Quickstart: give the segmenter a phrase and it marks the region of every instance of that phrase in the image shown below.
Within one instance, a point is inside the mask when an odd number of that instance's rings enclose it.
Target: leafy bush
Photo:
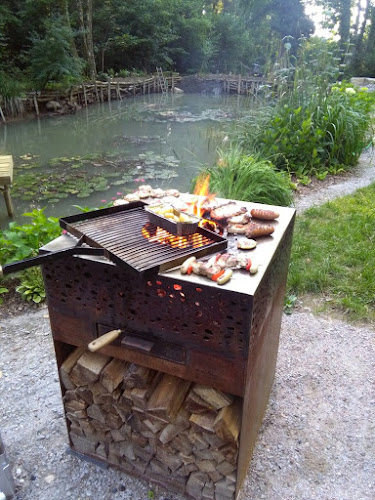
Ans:
[[[242,122],[237,132],[238,142],[246,153],[252,154],[256,153],[266,158],[271,158],[276,167],[303,178],[314,175],[322,179],[329,173],[347,169],[356,164],[363,149],[369,142],[369,136],[372,125],[372,116],[375,100],[375,93],[353,88],[346,83],[333,85],[339,75],[339,58],[331,44],[316,40],[302,43],[298,61],[294,67],[289,60],[286,68],[277,70],[276,81],[278,97],[273,105],[266,107],[262,113],[255,114],[249,119]]]
[[[51,217],[45,217],[44,208],[39,210],[35,209],[32,212],[23,214],[23,215],[31,218],[31,223],[20,225],[15,222],[11,222],[8,229],[0,233],[0,261],[6,263],[17,261],[36,255],[39,248],[61,234],[61,230],[57,218]]]
[[[367,133],[371,126],[372,122],[370,111],[375,101],[375,97],[368,92],[352,89],[346,85],[342,85],[333,88],[331,92],[318,103],[313,100],[296,108],[291,108],[281,102],[275,109],[274,117],[269,124],[257,138],[256,148],[267,156],[272,156],[275,164],[278,168],[299,175],[312,175],[328,170],[331,165],[343,165],[347,168],[356,164],[360,155],[367,143]]]
[[[46,297],[46,293],[44,287],[43,277],[41,271],[39,267],[34,267],[24,271],[22,276],[21,285],[16,287],[16,291],[21,294],[24,300],[31,301],[35,303],[39,303],[43,301]]]
[[[274,205],[287,206],[292,203],[292,198],[290,185],[288,176],[283,173],[277,171],[270,161],[265,160],[258,157],[248,156],[242,156],[237,148],[232,148],[225,152],[219,150],[220,158],[216,166],[208,169],[204,172],[210,175],[210,191],[222,197],[234,199]]]

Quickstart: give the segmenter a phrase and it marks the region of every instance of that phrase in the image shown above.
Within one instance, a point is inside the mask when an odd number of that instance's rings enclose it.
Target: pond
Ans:
[[[72,115],[47,117],[8,124],[0,129],[0,154],[12,154],[14,159],[14,184],[11,191],[17,219],[22,219],[21,214],[35,208],[46,207],[46,213],[58,217],[78,212],[75,206],[98,207],[138,188],[141,183],[151,184],[155,188],[174,187],[182,191],[190,191],[192,180],[204,164],[213,164],[217,147],[223,146],[224,124],[234,120],[248,111],[252,103],[245,97],[234,95],[210,96],[198,94],[168,95],[152,94],[87,107]],[[0,201],[0,226],[5,227],[9,220],[6,215],[5,204]]]

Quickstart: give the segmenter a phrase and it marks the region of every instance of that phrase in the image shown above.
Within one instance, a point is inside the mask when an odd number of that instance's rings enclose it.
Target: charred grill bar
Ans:
[[[182,275],[177,267],[193,249],[166,247],[156,242],[156,257],[142,253],[142,246],[150,247],[146,238],[137,239],[136,230],[147,223],[139,206],[133,212],[136,221],[130,221],[120,209],[92,231],[91,221],[65,219],[66,228],[78,237],[84,235],[86,243],[94,247],[103,246],[116,256],[113,260],[92,256],[71,256],[43,265],[51,325],[67,415],[67,422],[72,448],[105,461],[130,473],[155,480],[161,473],[152,475],[159,463],[160,454],[164,454],[165,477],[162,482],[193,498],[231,499],[239,491],[245,477],[274,377],[282,310],[295,214],[293,209],[276,207],[280,213],[273,235],[262,239],[251,253],[260,264],[260,271],[252,277],[244,270],[235,271],[232,280],[221,287],[204,277],[193,275]],[[139,400],[129,412],[130,418],[151,422],[155,435],[142,450],[147,448],[146,467],[139,467],[139,458],[125,455],[113,461],[114,444],[99,441],[93,446],[81,446],[86,438],[85,429],[72,416],[72,408],[78,408],[79,393],[87,393],[88,386],[79,379],[74,395],[64,382],[61,370],[74,356],[77,347],[86,348],[89,343],[106,332],[116,329],[122,330],[119,338],[99,351],[107,360],[130,363],[159,374],[152,377],[147,397],[151,399],[162,390],[161,374],[180,378],[181,411],[169,415],[170,421],[161,419],[165,425],[174,425],[191,406],[192,390],[194,402],[202,385],[227,395],[232,402],[226,414],[240,411],[242,422],[238,439],[235,466],[226,466],[229,459],[215,457],[212,462],[227,467],[225,479],[219,474],[213,490],[203,478],[209,477],[210,485],[216,473],[201,468],[202,460],[195,459],[199,466],[183,463],[185,476],[180,475],[179,461],[168,459],[168,452],[187,458],[179,449],[159,440],[164,428],[158,420],[160,415],[151,408],[148,400],[139,408]],[[81,408],[84,425],[95,424],[108,439],[110,433],[97,423],[92,407],[97,405],[89,398]],[[223,241],[208,230],[202,237],[211,239],[198,257],[223,251]],[[74,245],[75,239],[68,233],[46,246],[44,252],[60,250]],[[132,429],[123,441],[139,447],[130,440],[141,431]],[[119,408],[114,420],[118,426],[122,415],[124,425],[129,425]],[[194,410],[187,419],[196,431],[197,427]],[[236,236],[228,236],[228,252],[235,246]],[[124,386],[119,401],[131,393]],[[204,429],[202,440],[209,440],[210,430]],[[220,421],[221,409],[209,417]],[[208,444],[208,450],[219,448],[219,440],[215,446]],[[193,451],[190,455],[198,457],[203,451]],[[127,261],[124,265],[115,259]]]

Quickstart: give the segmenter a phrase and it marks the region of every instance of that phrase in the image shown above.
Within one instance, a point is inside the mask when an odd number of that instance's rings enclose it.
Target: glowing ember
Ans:
[[[150,241],[150,242],[159,244],[174,248],[185,249],[192,249],[199,248],[210,243],[209,239],[203,235],[197,232],[191,235],[185,236],[177,236],[170,233],[164,229],[155,226],[150,223],[146,223],[142,228],[142,235]]]
[[[214,221],[207,219],[201,219],[198,225],[202,228],[209,230],[217,234],[222,235],[223,235],[224,231],[223,227],[221,225]]]

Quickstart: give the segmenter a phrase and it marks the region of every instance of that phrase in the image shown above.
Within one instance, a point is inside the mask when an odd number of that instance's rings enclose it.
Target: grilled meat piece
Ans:
[[[244,213],[239,215],[231,217],[228,220],[228,224],[231,225],[236,225],[238,224],[242,225],[246,224],[250,221],[251,217],[248,213]]]
[[[224,223],[228,221],[232,217],[240,215],[246,213],[247,209],[244,207],[240,207],[237,203],[233,202],[229,202],[219,206],[211,210],[210,215],[211,219]]]
[[[227,229],[228,233],[233,234],[246,234],[247,230],[248,230],[249,224],[231,224],[230,222]]]

